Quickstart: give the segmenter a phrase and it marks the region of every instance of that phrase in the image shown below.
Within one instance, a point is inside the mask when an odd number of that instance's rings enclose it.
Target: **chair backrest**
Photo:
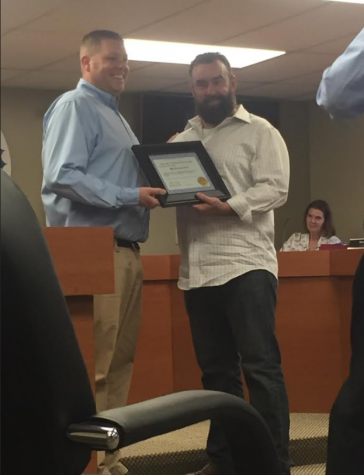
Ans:
[[[42,475],[79,475],[90,460],[90,450],[80,444],[74,444],[67,440],[66,434],[69,424],[83,420],[95,413],[94,398],[64,297],[39,223],[29,203],[22,192],[5,173],[1,171],[1,336],[2,395],[1,414],[2,438],[2,468],[7,475],[33,474]]]

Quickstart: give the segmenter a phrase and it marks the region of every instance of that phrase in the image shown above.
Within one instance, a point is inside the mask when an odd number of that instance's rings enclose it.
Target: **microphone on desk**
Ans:
[[[281,248],[282,248],[285,242],[285,237],[286,227],[291,218],[289,217],[288,217],[285,222],[283,227],[282,234],[282,243]]]

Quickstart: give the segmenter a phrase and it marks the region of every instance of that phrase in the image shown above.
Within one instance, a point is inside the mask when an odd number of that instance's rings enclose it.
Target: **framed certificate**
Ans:
[[[216,197],[224,202],[231,197],[224,183],[201,141],[193,141],[148,145],[134,145],[132,149],[147,179],[152,187],[164,188],[167,193],[162,196],[158,196],[161,206],[166,207],[199,203],[196,193],[201,192],[209,196]]]

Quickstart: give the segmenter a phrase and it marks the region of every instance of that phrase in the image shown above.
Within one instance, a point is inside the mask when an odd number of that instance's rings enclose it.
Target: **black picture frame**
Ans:
[[[216,168],[212,160],[201,141],[190,141],[188,142],[176,142],[159,144],[141,145],[133,145],[132,149],[151,187],[164,188],[167,192],[165,195],[157,197],[160,203],[161,207],[170,207],[196,204],[202,202],[196,197],[196,193],[201,192],[209,196],[218,198],[222,201],[228,200],[231,196]],[[180,190],[174,190],[168,193],[168,187],[158,169],[155,165],[156,161],[165,157],[167,160],[182,159],[193,157],[202,168],[204,177],[199,178],[207,177],[208,185],[197,185],[195,189],[186,191]]]

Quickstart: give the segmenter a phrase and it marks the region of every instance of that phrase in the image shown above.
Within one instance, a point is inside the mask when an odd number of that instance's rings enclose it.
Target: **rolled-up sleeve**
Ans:
[[[253,185],[244,192],[238,193],[227,201],[231,207],[237,214],[242,221],[248,222],[252,222],[254,213],[265,213],[279,207],[285,203],[288,195],[290,167],[289,166],[289,157],[286,145],[279,132],[273,126],[265,126],[257,131],[256,140],[256,153],[251,164],[252,181]]]
[[[91,120],[85,120],[85,114],[81,114],[79,106],[76,102],[70,101],[56,106],[44,125],[43,150],[42,154],[44,174],[44,180],[48,190],[61,197],[86,204],[102,208],[118,208],[124,205],[137,205],[139,201],[139,188],[119,187],[108,181],[88,173],[88,165],[97,141],[97,123],[93,126]]]

